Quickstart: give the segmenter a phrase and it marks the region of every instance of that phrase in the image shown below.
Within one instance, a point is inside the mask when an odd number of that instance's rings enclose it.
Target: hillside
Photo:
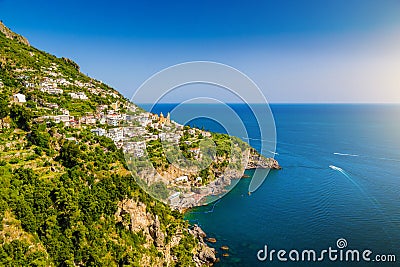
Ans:
[[[174,123],[169,117],[146,112],[124,98],[120,93],[98,80],[85,76],[74,61],[66,58],[59,58],[30,46],[26,38],[14,33],[1,23],[0,28],[0,222],[0,265],[12,266],[198,266],[211,264],[216,260],[214,251],[204,243],[202,231],[184,221],[181,213],[165,204],[173,193],[182,193],[177,202],[168,204],[176,208],[189,207],[202,204],[181,196],[194,195],[211,185],[215,193],[220,193],[224,184],[215,185],[218,178],[231,179],[242,169],[251,167],[280,168],[276,160],[264,158],[242,141],[225,135],[210,133]],[[217,156],[209,158],[211,165],[204,171],[200,165],[186,173],[179,173],[169,161],[175,150],[161,150],[163,142],[177,144],[185,158],[195,162],[208,157],[199,153],[202,144],[216,144],[202,149],[215,148]],[[168,179],[161,184],[155,176],[148,174],[155,170]],[[243,153],[250,153],[252,161],[242,165]],[[176,175],[186,175],[185,184],[176,184]],[[232,164],[231,175],[220,176]],[[207,196],[213,192],[202,192],[201,197]],[[147,188],[148,194],[140,188]]]

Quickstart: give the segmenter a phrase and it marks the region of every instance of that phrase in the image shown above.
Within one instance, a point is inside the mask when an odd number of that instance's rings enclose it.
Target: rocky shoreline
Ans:
[[[219,260],[217,259],[215,249],[208,246],[204,241],[207,236],[205,232],[196,224],[195,224],[189,229],[189,233],[193,235],[199,242],[199,247],[196,252],[193,256],[193,260],[195,261],[196,265],[201,266],[208,265],[210,266]]]
[[[261,155],[257,152],[254,149],[250,154],[248,163],[247,164],[246,169],[255,169],[259,168],[264,169],[272,169],[279,170],[283,168],[279,165],[278,161],[273,158],[267,158]]]
[[[243,171],[239,170],[231,169],[224,172],[224,175],[213,181],[206,186],[196,188],[192,188],[192,192],[188,194],[181,195],[179,201],[173,204],[170,204],[171,207],[178,210],[183,213],[189,209],[197,206],[201,206],[205,204],[205,198],[209,196],[217,196],[228,192],[226,187],[231,185],[233,179],[239,179],[243,178]],[[255,150],[251,149],[249,157],[245,170],[256,169],[269,169],[278,170],[282,169],[277,160],[271,158],[267,158],[261,155]]]

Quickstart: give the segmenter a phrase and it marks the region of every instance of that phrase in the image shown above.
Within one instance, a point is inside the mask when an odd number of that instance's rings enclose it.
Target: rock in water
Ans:
[[[214,238],[210,237],[211,238],[208,238],[205,240],[211,243],[215,243],[218,241]]]

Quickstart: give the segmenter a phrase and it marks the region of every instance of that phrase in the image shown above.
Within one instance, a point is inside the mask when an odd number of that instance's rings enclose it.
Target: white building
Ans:
[[[64,91],[61,89],[53,87],[47,87],[49,86],[40,88],[40,91],[44,93],[47,93],[51,95],[61,95]]]
[[[74,120],[74,117],[73,116],[65,115],[59,115],[52,117],[54,118],[54,122],[56,123],[65,122],[63,123],[68,123],[72,120]]]
[[[160,141],[164,141],[168,138],[167,137],[166,133],[160,133],[159,132],[158,137],[160,140]]]
[[[142,149],[134,149],[133,152],[134,157],[135,157],[139,158],[144,156],[144,150]]]
[[[175,182],[188,182],[188,176],[181,176],[177,178],[176,177]]]
[[[134,142],[133,145],[135,148],[140,149],[146,149],[146,142],[144,141],[137,141],[139,142]]]
[[[72,98],[74,99],[87,100],[88,98],[84,92],[75,92],[77,93],[71,92],[73,93],[68,93],[71,97]]]
[[[80,120],[81,123],[84,124],[96,124],[96,118],[93,116],[83,116]]]
[[[36,85],[33,83],[31,83],[27,81],[24,81],[24,84],[26,88],[32,88]]]
[[[180,192],[175,192],[175,193],[168,197],[168,200],[171,205],[175,205],[179,203],[180,197]]]
[[[97,129],[92,129],[91,132],[99,136],[103,136],[106,135],[106,130],[101,128],[95,128]]]
[[[46,91],[48,94],[56,95],[63,94],[63,90],[58,88],[47,88]]]
[[[200,157],[200,152],[201,152],[200,148],[190,148],[189,151],[190,152],[194,154],[194,158],[197,159]]]
[[[205,137],[211,137],[211,133],[206,131],[202,131],[201,134]]]
[[[52,109],[58,109],[59,107],[59,105],[55,103],[47,103],[44,105]]]
[[[110,114],[107,118],[107,124],[111,126],[114,126],[115,127],[119,125],[120,118],[118,117],[120,116],[110,116]]]
[[[26,98],[24,94],[17,93],[19,94],[14,94],[13,97],[15,102],[20,103],[26,103]]]
[[[63,115],[70,115],[70,114],[69,110],[61,108],[60,111],[60,113],[61,111]]]
[[[143,127],[146,126],[152,122],[150,118],[142,116],[139,116],[137,119],[138,121]]]
[[[107,137],[111,138],[114,142],[117,142],[122,140],[123,138],[123,128],[113,128],[108,130]]]

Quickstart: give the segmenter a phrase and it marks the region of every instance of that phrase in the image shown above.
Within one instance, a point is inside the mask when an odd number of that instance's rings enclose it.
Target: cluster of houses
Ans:
[[[75,127],[79,126],[79,120],[75,120],[75,117],[70,115],[69,111],[65,109],[60,109],[60,112],[63,114],[51,116],[48,115],[40,117],[35,119],[36,122],[42,122],[51,121],[58,124],[59,123],[63,122],[65,126],[75,126]]]
[[[46,74],[46,77],[39,78],[33,76],[29,76],[29,72],[36,72],[36,70],[26,69],[16,69],[15,71],[19,73],[28,73],[28,75],[19,75],[18,79],[21,79],[26,88],[37,89],[50,95],[60,95],[64,93],[64,90],[60,88],[60,86],[86,89],[87,90],[94,94],[103,96],[110,95],[115,98],[120,98],[119,94],[102,89],[91,81],[89,82],[83,82],[71,79],[67,80],[58,70],[58,65],[53,63],[48,67],[41,67],[40,72]],[[63,123],[67,126],[72,127],[79,127],[82,125],[95,125],[98,123],[104,125],[108,125],[112,127],[119,127],[121,121],[126,119],[126,114],[120,114],[113,110],[108,110],[108,113],[102,112],[109,107],[103,104],[100,110],[94,114],[88,114],[79,118],[70,115],[68,111],[60,109],[58,104],[54,103],[49,103],[39,100],[38,104],[44,107],[52,110],[53,115],[44,116],[34,119],[39,122],[51,121],[57,123]],[[72,99],[81,100],[87,100],[89,99],[85,92],[78,90],[74,92],[69,92],[68,94]],[[13,102],[22,104],[27,102],[25,94],[18,93],[13,95]],[[118,110],[117,106],[119,107],[118,101],[111,106]],[[0,85],[3,86],[3,84],[0,80]]]
[[[71,79],[67,80],[62,73],[58,72],[58,64],[53,63],[48,67],[41,67],[41,73],[46,74],[46,77],[40,78],[39,82],[33,81],[39,78],[32,79],[27,75],[19,75],[18,79],[22,80],[26,88],[38,88],[42,92],[47,93],[51,95],[60,95],[64,93],[64,90],[59,87],[61,86],[68,87],[85,89],[89,91],[90,93],[103,96],[103,97],[110,96],[116,99],[120,98],[120,96],[114,92],[105,90],[99,87],[96,83],[102,83],[100,82],[93,82],[93,79],[89,82],[84,82]],[[84,92],[80,91],[81,92],[70,92],[69,94],[72,99],[87,100],[88,98]],[[29,69],[16,69],[15,72],[22,73],[35,72],[35,70]],[[4,85],[0,80],[0,88]]]
[[[59,79],[55,80],[51,78],[47,77],[45,77],[39,85],[40,87],[39,91],[53,95],[58,95],[63,94],[63,90],[59,88],[58,89],[58,84],[69,82],[64,79]],[[34,87],[35,85],[31,83],[27,82],[25,84],[26,87]]]
[[[123,147],[124,151],[129,151],[129,155],[134,156],[132,157],[140,158],[144,156],[145,154],[146,146],[146,142],[144,141],[139,141],[135,142],[126,142]]]
[[[58,104],[52,103],[43,103],[43,105],[55,110],[57,110],[58,115],[49,115],[40,117],[35,119],[36,122],[42,122],[51,121],[55,123],[64,123],[65,126],[78,128],[86,125],[90,126],[99,125],[107,125],[108,130],[101,128],[97,128],[90,130],[95,134],[99,136],[105,136],[112,139],[116,144],[118,148],[122,147],[125,151],[129,151],[134,157],[141,157],[144,155],[145,145],[144,141],[132,142],[129,140],[135,137],[148,141],[157,139],[174,144],[178,144],[184,133],[183,126],[171,120],[169,112],[166,117],[162,113],[159,115],[146,112],[136,113],[136,106],[132,104],[128,109],[135,115],[130,115],[116,111],[119,105],[118,101],[110,106],[115,109],[109,109],[109,105],[98,105],[96,114],[88,114],[79,118],[72,116],[68,110],[59,108]],[[26,99],[25,95],[18,93],[13,96],[16,103],[25,103]],[[189,152],[193,153],[195,159],[201,158],[200,148],[189,148]],[[74,93],[76,97],[82,100],[86,98],[86,94]],[[195,135],[198,130],[192,129],[188,129],[188,134]],[[147,130],[147,126],[158,130],[158,134]],[[202,131],[204,136],[211,135],[208,132]]]
[[[51,121],[57,123],[63,122],[65,126],[80,127],[84,125],[89,125],[87,126],[99,124],[106,125],[113,127],[119,127],[121,122],[126,118],[126,114],[113,113],[111,114],[104,114],[103,112],[92,114],[86,115],[79,118],[74,118],[76,117],[70,115],[68,110],[60,109],[57,104],[47,103],[45,104],[63,114],[57,115],[44,116],[34,119],[38,122]],[[22,99],[24,97],[18,96]]]
[[[160,115],[147,112],[137,112],[136,106],[132,104],[123,107],[131,111],[127,114],[118,112],[121,104],[118,100],[110,105],[99,105],[93,114],[87,114],[80,117],[72,116],[68,110],[62,109],[55,103],[39,103],[40,105],[53,110],[53,115],[44,116],[34,119],[38,122],[46,122],[51,121],[55,123],[63,123],[67,127],[98,126],[90,131],[94,134],[107,137],[113,140],[117,147],[122,149],[132,157],[141,158],[146,155],[146,142],[153,140],[158,140],[178,145],[186,130],[191,135],[195,135],[200,133],[204,136],[210,136],[210,132],[202,131],[195,129],[186,129],[181,125],[171,120],[169,112],[165,117],[162,112]],[[26,88],[37,88],[42,92],[52,95],[59,95],[64,94],[64,90],[60,88],[74,87],[82,89],[72,92],[68,91],[68,95],[73,99],[85,101],[89,99],[85,92],[100,96],[110,95],[114,98],[121,98],[118,94],[100,88],[91,82],[84,82],[64,79],[62,74],[57,72],[57,65],[53,64],[48,68],[42,70],[42,72],[47,74],[47,77],[41,78],[39,83],[35,83],[30,80],[29,76],[21,77]],[[170,182],[178,185],[186,185],[190,182],[188,176],[184,175],[176,178]],[[18,93],[12,96],[15,103],[26,103],[26,95]],[[201,159],[201,150],[197,147],[189,148],[189,152],[192,153],[195,159]],[[178,192],[170,196],[169,201],[172,203],[178,202],[183,196]],[[201,177],[197,177],[194,182],[201,185]],[[0,81],[0,87],[4,86],[1,80]],[[155,129],[150,131],[149,127]]]

